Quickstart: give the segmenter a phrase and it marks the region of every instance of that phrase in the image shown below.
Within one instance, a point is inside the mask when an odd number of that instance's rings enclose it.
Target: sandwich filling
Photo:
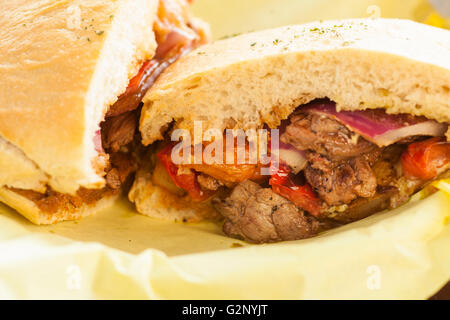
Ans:
[[[189,13],[190,0],[159,0],[158,13],[153,28],[158,46],[154,57],[150,60],[143,63],[138,73],[130,81],[126,90],[110,108],[105,115],[105,119],[100,125],[100,130],[96,133],[95,144],[98,157],[94,165],[99,172],[105,172],[106,187],[102,189],[92,189],[80,188],[75,195],[63,194],[48,188],[45,194],[34,191],[11,188],[15,192],[33,201],[41,211],[48,213],[55,213],[59,210],[73,211],[85,205],[92,205],[102,198],[119,193],[123,185],[129,184],[130,178],[139,166],[139,159],[141,152],[140,136],[137,129],[143,97],[159,76],[165,69],[185,54],[208,41],[207,32],[199,22],[193,19]]]
[[[436,179],[448,174],[450,167],[450,144],[445,137],[449,125],[424,118],[404,114],[390,115],[382,109],[359,111],[338,111],[334,102],[324,99],[300,106],[279,126],[279,156],[268,164],[185,164],[177,165],[170,159],[174,144],[169,143],[157,153],[158,163],[154,170],[154,176],[162,176],[158,171],[165,170],[170,178],[172,185],[162,182],[158,185],[170,191],[188,195],[194,201],[210,201],[225,220],[223,230],[227,235],[258,243],[300,239],[315,236],[321,231],[358,220],[385,209],[395,208],[407,202],[411,195]],[[261,170],[265,165],[271,174],[261,175]],[[153,179],[154,183],[158,184],[159,179]]]

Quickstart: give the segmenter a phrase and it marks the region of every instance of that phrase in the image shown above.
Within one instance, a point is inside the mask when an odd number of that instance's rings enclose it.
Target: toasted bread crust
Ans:
[[[385,108],[388,113],[407,113],[424,116],[443,122],[450,122],[450,31],[432,27],[406,20],[380,19],[349,20],[320,22],[297,26],[291,26],[248,34],[217,42],[199,49],[177,62],[161,77],[145,97],[140,127],[145,145],[162,138],[161,129],[175,119],[175,127],[193,130],[193,120],[204,120],[204,130],[211,128],[238,128],[247,129],[259,127],[265,123],[274,128],[298,106],[314,99],[327,97],[336,102],[339,109],[354,110],[370,108]]]
[[[80,186],[96,188],[104,186],[104,179],[92,163],[97,155],[94,144],[94,136],[107,109],[127,87],[129,80],[137,71],[142,61],[153,57],[156,45],[152,28],[159,0],[123,0],[109,1],[105,0],[37,1],[25,0],[13,1],[1,0],[0,31],[0,136],[21,151],[21,155],[31,160],[48,180],[38,182],[47,183],[56,191],[74,193]],[[35,177],[29,176],[29,185],[36,184]]]
[[[111,194],[91,204],[83,204],[81,207],[73,208],[68,205],[62,206],[55,212],[46,212],[42,210],[30,199],[14,191],[4,187],[0,188],[0,201],[3,202],[12,208],[16,210],[22,215],[33,223],[39,225],[44,225],[53,224],[62,221],[77,220],[97,212],[112,205],[114,203],[118,196],[117,194]]]

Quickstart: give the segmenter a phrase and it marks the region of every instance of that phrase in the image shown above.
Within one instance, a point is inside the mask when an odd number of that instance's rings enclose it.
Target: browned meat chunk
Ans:
[[[335,120],[331,118],[322,115],[306,113],[301,111],[293,114],[290,118],[290,123],[286,128],[285,132],[281,136],[281,141],[292,145],[301,150],[312,150],[320,154],[325,155],[332,160],[341,160],[351,158],[362,154],[369,153],[377,149],[377,146],[358,136]]]
[[[124,146],[133,141],[135,133],[137,126],[137,116],[136,112],[130,111],[132,112],[127,112],[118,116],[110,118],[102,124],[102,131],[103,147],[108,150],[115,152],[119,151],[122,146]]]
[[[307,180],[314,188],[322,199],[330,206],[340,205],[349,203],[358,197],[369,198],[375,195],[377,184],[377,180],[371,167],[379,156],[381,151],[377,146],[360,137],[331,117],[306,111],[300,109],[290,117],[290,123],[281,137],[282,141],[290,144],[301,150],[308,150],[307,154],[309,163],[304,172]]]
[[[119,178],[122,183],[134,172],[137,170],[138,166],[137,161],[133,155],[129,153],[125,153],[117,152],[110,155],[110,161],[112,166],[117,169]]]
[[[138,165],[132,154],[128,153],[117,152],[110,155],[110,160],[111,168],[107,173],[105,178],[107,185],[113,189],[119,189],[123,183],[125,183],[128,177],[137,170]]]
[[[374,196],[377,188],[377,180],[371,168],[371,163],[366,156],[358,157],[343,161],[331,161],[325,157],[315,153],[308,153],[308,158],[310,163],[305,170],[305,176],[307,180],[318,193],[321,198],[329,205],[336,205],[347,204],[358,197],[368,198]]]
[[[112,168],[106,175],[106,177],[105,177],[107,185],[111,187],[113,189],[118,189],[121,187],[121,183],[119,173],[117,169],[116,168]]]
[[[380,211],[390,208],[390,199],[398,194],[397,188],[393,187],[378,187],[375,195],[369,198],[358,198],[354,200],[346,207],[345,211],[341,212],[337,212],[328,217],[331,218],[342,223],[349,223],[355,221],[360,220]]]
[[[229,197],[224,200],[214,199],[214,203],[216,208],[226,219],[223,229],[227,235],[240,238],[250,242],[260,243],[287,240],[293,240],[307,238],[316,235],[319,230],[319,222],[314,218],[305,214],[303,211],[288,200],[276,194],[270,188],[263,188],[254,182],[246,181],[239,184],[233,191]]]

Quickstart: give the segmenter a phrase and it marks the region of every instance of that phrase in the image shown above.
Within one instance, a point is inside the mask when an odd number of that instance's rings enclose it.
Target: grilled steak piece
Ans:
[[[105,177],[106,181],[106,184],[113,189],[119,189],[121,186],[122,182],[121,182],[118,170],[115,168],[113,168],[109,171],[108,171]]]
[[[304,111],[300,109],[290,117],[290,122],[281,136],[281,141],[292,145],[301,150],[307,150],[308,165],[304,171],[306,179],[328,205],[333,206],[347,204],[358,197],[369,198],[375,195],[377,184],[377,180],[371,167],[382,151],[377,146],[354,133],[333,118],[309,111]]]
[[[286,199],[276,194],[269,188],[263,188],[254,182],[248,181],[244,181],[234,189],[229,197],[223,200],[216,198],[213,201],[216,208],[226,219],[223,229],[225,234],[251,242],[259,243],[301,239],[311,237],[317,234],[319,230],[319,222],[313,217],[308,215],[302,210]]]
[[[300,111],[294,113],[290,118],[290,124],[286,127],[285,131],[281,136],[281,141],[292,145],[300,150],[312,150],[320,154],[325,155],[332,160],[344,160],[364,154],[372,152],[379,147],[352,132],[337,121],[327,116],[304,112]]]
[[[105,122],[102,123],[102,133],[103,147],[108,150],[115,152],[119,151],[122,146],[124,146],[133,141],[135,133],[137,127],[138,115],[136,112],[132,111],[131,112],[127,112],[115,117],[108,118]]]
[[[376,152],[368,155],[353,158],[343,161],[332,161],[318,153],[308,152],[307,155],[309,163],[304,172],[308,182],[328,205],[333,206],[347,204],[358,197],[369,198],[374,196],[377,188],[377,180],[371,167],[373,160],[380,153]]]

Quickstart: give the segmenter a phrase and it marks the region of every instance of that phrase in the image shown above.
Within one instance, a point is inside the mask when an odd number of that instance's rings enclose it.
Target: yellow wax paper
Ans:
[[[75,222],[66,222],[51,226],[34,226],[5,205],[0,205],[0,298],[63,299],[133,299],[198,299],[323,299],[328,298],[347,299],[425,299],[432,295],[450,279],[450,180],[437,182],[433,186],[441,190],[422,200],[417,194],[410,203],[396,210],[385,212],[307,240],[254,246],[222,235],[220,225],[212,223],[186,224],[164,222],[136,214],[132,205],[122,198],[115,206],[94,216]],[[389,16],[395,15],[395,8],[401,9],[399,15],[413,14],[417,1],[391,1],[337,0],[302,1],[298,0],[198,0],[194,8],[196,14],[211,22],[217,38],[227,34],[319,19],[367,16],[367,6],[376,3]]]
[[[198,298],[219,299],[313,299],[336,298],[372,299],[383,298],[424,299],[435,293],[450,277],[450,193],[440,191],[423,200],[416,200],[396,210],[379,214],[308,240],[262,245],[252,245],[222,236],[217,224],[207,223],[188,225],[163,222],[134,214],[131,207],[124,201],[119,202],[115,207],[80,221],[41,227],[30,224],[11,210],[0,208],[0,298],[37,298],[50,299],[81,298],[194,299]]]

